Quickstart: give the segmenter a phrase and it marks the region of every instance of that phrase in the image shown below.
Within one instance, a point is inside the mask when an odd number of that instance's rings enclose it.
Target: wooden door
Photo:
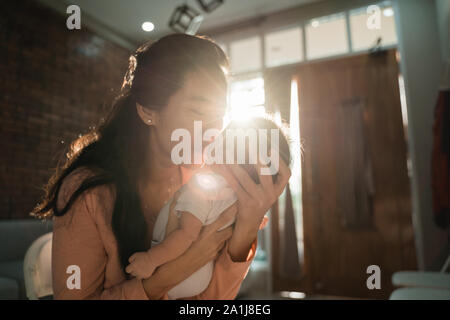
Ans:
[[[299,67],[296,73],[300,108],[300,132],[304,150],[302,165],[302,185],[304,240],[304,277],[301,288],[310,293],[369,298],[388,298],[392,290],[391,277],[394,272],[407,269],[416,269],[416,261],[412,222],[410,188],[407,170],[407,152],[402,120],[398,80],[399,72],[395,49],[372,55],[366,54],[306,64]],[[378,265],[381,271],[381,289],[369,290],[366,285],[367,269],[371,265]]]

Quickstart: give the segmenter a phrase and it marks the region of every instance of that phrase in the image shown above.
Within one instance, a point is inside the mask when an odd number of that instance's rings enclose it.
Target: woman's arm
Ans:
[[[236,212],[236,207],[232,206],[221,214],[216,221],[202,228],[197,240],[193,242],[189,249],[178,258],[160,266],[150,278],[143,280],[144,288],[148,293],[150,299],[159,299],[162,297],[167,297],[167,292],[192,274],[208,262],[217,259],[219,255],[223,255],[224,250],[222,250],[226,244],[226,240],[230,238],[233,232],[233,227],[231,226],[219,231],[217,231],[234,219]],[[215,267],[219,272],[215,271],[211,283],[217,282],[219,286],[211,285],[205,290],[210,292],[204,297],[208,296],[208,299],[226,299],[230,292],[230,284],[227,279],[220,270],[221,267],[227,270],[228,266],[225,260],[225,263],[221,263],[219,269]],[[231,287],[235,287],[234,283]],[[237,273],[242,273],[238,270]]]
[[[237,262],[233,261],[229,253],[229,241],[227,241],[219,257],[215,261],[213,275],[209,285],[205,291],[195,296],[185,298],[181,298],[178,300],[233,300],[237,295],[242,283],[248,272],[251,264],[255,255],[257,244],[257,238],[255,238],[252,244],[249,252],[247,261]]]
[[[194,215],[188,212],[182,212],[180,220],[180,227],[172,232],[159,244],[148,251],[150,258],[155,260],[158,266],[159,266],[174,259],[179,256],[189,248],[193,241],[197,239],[202,227],[201,221]]]
[[[191,275],[194,272],[186,270],[186,266],[193,263],[199,267],[192,269],[195,271],[209,261],[214,260],[214,266],[213,275],[209,285],[205,291],[198,295],[186,298],[180,298],[180,300],[206,299],[210,300],[219,299],[234,299],[239,291],[241,284],[247,273],[251,263],[255,255],[257,246],[257,237],[255,236],[248,252],[248,258],[244,261],[239,261],[230,255],[229,248],[229,240],[222,244],[221,250],[218,255],[209,255],[210,249],[202,249],[202,243],[207,245],[212,244],[218,240],[224,241],[233,235],[238,242],[242,231],[237,230],[231,226],[216,232],[231,221],[237,210],[237,206],[233,205],[223,212],[214,223],[204,227],[200,233],[199,240],[194,242],[187,252],[173,261],[159,267],[155,272],[152,277],[144,281],[144,286],[147,281],[152,287],[152,299],[158,299],[166,294],[171,288]],[[258,229],[264,228],[267,223],[267,218],[266,216]]]
[[[224,250],[216,262],[212,280],[207,289],[199,295],[187,298],[188,299],[234,299],[239,291],[241,283],[247,274],[251,263],[255,255],[257,246],[257,230],[263,228],[267,222],[267,218],[265,214],[275,202],[285,188],[291,174],[289,169],[283,161],[280,161],[280,169],[277,180],[274,184],[271,176],[265,176],[259,175],[261,184],[256,185],[247,172],[237,165],[225,166],[219,166],[215,165],[211,166],[213,170],[224,176],[237,195],[238,199],[238,204],[231,207],[237,207],[238,212],[233,233]]]
[[[182,212],[180,220],[180,227],[169,234],[163,241],[146,252],[138,252],[132,255],[129,259],[130,264],[126,268],[126,272],[140,279],[150,277],[158,266],[162,265],[176,258],[186,251],[197,238],[200,232],[203,223],[194,215],[188,212]]]
[[[238,212],[236,220],[236,231],[230,241],[230,253],[233,258],[239,260],[244,259],[248,251],[249,242],[256,234],[259,226],[264,224],[265,215],[276,201],[283,191],[289,180],[291,173],[287,165],[280,158],[279,165],[279,169],[275,183],[270,175],[261,175],[261,168],[266,166],[258,165],[259,184],[256,184],[246,171],[240,165],[230,165],[222,166],[214,165],[210,167],[220,174],[226,179],[230,186],[234,191],[238,199]],[[271,153],[278,153],[275,149]]]
[[[186,298],[180,298],[180,300],[212,300],[214,299],[229,300],[235,299],[238,293],[242,283],[248,272],[251,264],[255,256],[258,241],[257,234],[253,237],[249,243],[247,239],[252,237],[252,235],[247,235],[245,229],[241,229],[240,225],[235,225],[232,237],[225,244],[225,246],[219,256],[215,261],[213,275],[210,283],[206,290],[198,295]],[[242,259],[231,255],[230,245],[233,238],[237,243],[236,249],[242,250],[240,254],[243,258]],[[264,229],[269,218],[265,217],[259,227],[259,230]],[[236,208],[235,204],[229,208]]]
[[[95,202],[87,201],[94,193],[105,188],[99,187],[85,192],[76,200],[68,212],[63,216],[54,218],[53,242],[52,247],[52,261],[53,293],[55,299],[149,299],[141,281],[137,279],[125,280],[116,285],[110,286],[105,281],[106,266],[108,258],[100,232],[93,216],[100,213],[91,211],[102,206],[95,206]],[[159,299],[167,299],[167,296],[163,295]],[[148,292],[154,289],[147,286]],[[89,204],[93,204],[94,208]]]
[[[198,238],[182,256],[159,267],[150,278],[142,280],[136,279],[126,280],[123,273],[119,284],[112,285],[105,281],[108,257],[104,246],[115,245],[104,241],[105,234],[98,229],[105,228],[104,223],[98,224],[98,216],[107,216],[111,208],[104,208],[112,199],[109,188],[105,186],[100,186],[85,192],[75,201],[70,209],[63,217],[54,217],[54,226],[52,252],[52,270],[54,299],[149,299],[153,300],[168,299],[167,292],[208,262],[215,259],[227,240],[232,236],[232,227],[227,227],[219,232],[215,232],[236,217],[236,207],[229,207],[213,224],[203,227]],[[82,180],[80,175],[72,175],[66,178],[60,192],[63,196],[57,201],[63,204],[76,187]],[[76,284],[76,275],[66,273],[70,265],[79,267],[80,287],[71,288],[74,283],[69,280],[74,279]],[[111,272],[121,272],[114,267]]]

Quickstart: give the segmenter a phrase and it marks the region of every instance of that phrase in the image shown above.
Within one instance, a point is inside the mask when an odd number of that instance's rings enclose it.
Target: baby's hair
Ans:
[[[244,131],[250,129],[266,129],[267,148],[270,150],[272,145],[271,136],[271,129],[275,129],[279,130],[278,151],[281,159],[289,166],[291,162],[291,156],[289,144],[288,132],[289,128],[286,122],[282,122],[280,126],[277,124],[273,115],[269,114],[264,114],[266,115],[252,118],[246,121],[231,121],[224,130],[231,129],[243,129]],[[259,177],[254,164],[251,164],[247,163],[241,165],[249,174],[256,183],[259,183]],[[272,176],[273,181],[276,181],[278,175],[277,173]],[[226,147],[226,134],[224,134],[224,147]],[[250,158],[246,153],[246,161]],[[257,139],[259,146],[259,133]],[[248,153],[248,149],[245,152]]]

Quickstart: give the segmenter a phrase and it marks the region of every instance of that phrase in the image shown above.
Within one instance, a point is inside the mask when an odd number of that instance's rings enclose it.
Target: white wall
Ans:
[[[444,60],[449,61],[450,59],[450,0],[436,0],[436,4],[439,32],[440,32],[441,48],[442,56]]]
[[[418,261],[418,268],[428,270],[435,269],[447,244],[446,233],[434,224],[432,208],[431,175],[432,129],[435,105],[442,72],[442,57],[436,5],[434,0],[395,0],[396,21],[401,59],[400,67],[404,76],[408,111],[409,143],[413,174],[412,188],[413,202],[413,221],[415,230]],[[442,0],[440,5],[448,8],[448,0]]]

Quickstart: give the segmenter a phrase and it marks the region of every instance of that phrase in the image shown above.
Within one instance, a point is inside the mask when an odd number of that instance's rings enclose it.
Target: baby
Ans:
[[[177,201],[173,208],[179,219],[179,227],[166,236],[165,233],[173,198],[162,208],[158,215],[154,226],[152,247],[146,252],[138,252],[131,256],[126,271],[134,275],[138,278],[149,278],[157,267],[174,259],[184,253],[197,238],[202,227],[213,222],[229,207],[237,201],[237,197],[222,176],[205,169],[201,169],[180,189]],[[226,136],[224,132],[229,129],[265,129],[262,137],[258,134],[258,143],[261,138],[266,139],[268,150],[277,143],[279,156],[286,164],[290,163],[289,145],[285,136],[281,130],[273,121],[266,118],[255,118],[244,123],[232,122],[222,133],[224,149],[226,146]],[[206,289],[212,277],[214,262],[210,261],[168,292],[169,299],[175,299],[197,295]],[[249,163],[248,146],[245,151],[246,155],[246,164],[241,164],[255,182],[259,183],[258,173],[255,165]],[[280,131],[278,142],[272,142],[271,129],[276,129]],[[234,220],[221,228],[221,230],[233,224]],[[277,173],[271,176],[274,182],[276,179]]]

